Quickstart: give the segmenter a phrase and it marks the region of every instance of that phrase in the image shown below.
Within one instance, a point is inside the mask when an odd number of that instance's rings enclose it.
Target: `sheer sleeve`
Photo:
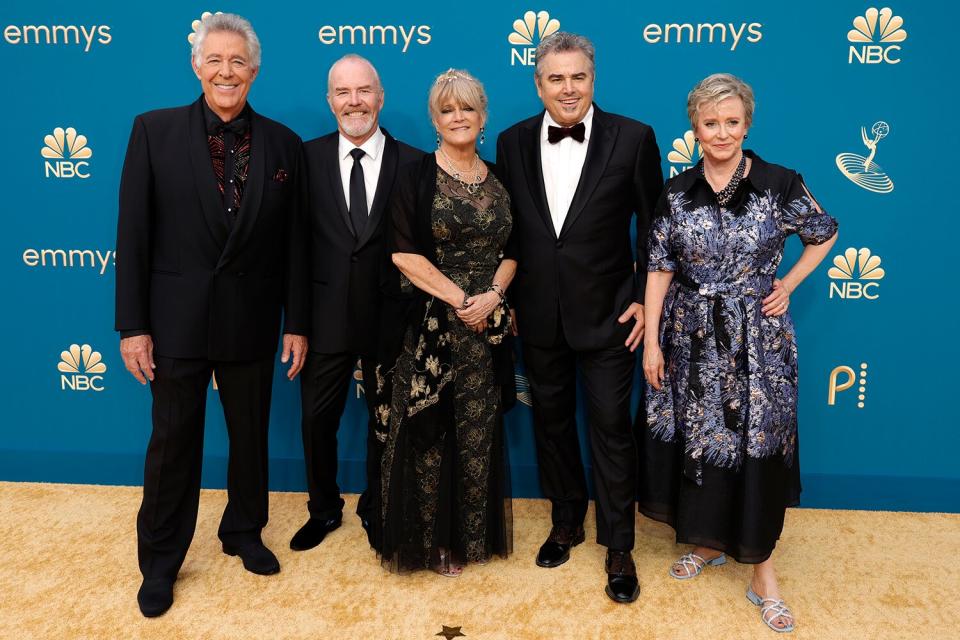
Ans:
[[[794,174],[783,197],[781,206],[782,214],[781,225],[785,235],[796,233],[804,244],[821,244],[827,241],[837,232],[838,224],[834,218],[822,210],[819,204],[808,190],[800,174]]]
[[[648,237],[647,250],[648,255],[647,272],[663,271],[672,272],[676,271],[676,262],[672,240],[672,223],[671,210],[667,188],[661,195],[656,206]]]
[[[404,168],[397,177],[389,203],[389,210],[391,223],[386,244],[390,253],[423,253],[416,241],[416,220],[417,200],[416,195],[417,179],[416,162]]]

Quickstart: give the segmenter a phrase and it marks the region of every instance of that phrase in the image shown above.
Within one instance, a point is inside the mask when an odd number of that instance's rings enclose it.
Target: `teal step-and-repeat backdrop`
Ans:
[[[132,118],[145,110],[190,103],[201,91],[188,62],[193,26],[205,11],[232,11],[250,18],[263,44],[263,66],[249,98],[256,109],[311,139],[336,127],[325,100],[327,67],[344,52],[359,52],[377,65],[387,92],[382,122],[395,136],[426,149],[434,144],[425,99],[434,76],[449,67],[467,68],[485,83],[490,100],[489,136],[542,108],[533,87],[532,51],[542,36],[559,28],[588,35],[597,47],[596,100],[604,109],[643,120],[656,128],[667,176],[683,170],[700,157],[684,111],[687,91],[711,72],[730,71],[754,85],[758,105],[748,145],[766,159],[799,170],[820,202],[840,221],[840,239],[825,263],[795,294],[791,309],[799,331],[802,464],[805,506],[960,511],[960,423],[951,384],[960,353],[953,273],[958,207],[952,159],[960,145],[955,37],[960,12],[953,2],[899,2],[888,7],[863,1],[803,2],[669,2],[415,3],[207,2],[172,0],[161,4],[20,1],[0,9],[0,62],[6,73],[0,111],[5,149],[1,156],[3,232],[0,236],[0,326],[6,363],[0,370],[4,412],[0,424],[0,480],[139,484],[149,429],[149,393],[124,370],[112,326],[118,180]],[[270,438],[272,488],[301,491],[305,485],[299,424],[299,383],[290,383],[277,371]],[[522,403],[507,418],[514,494],[538,495],[530,409]],[[341,431],[341,480],[345,491],[363,488],[363,387],[358,373]],[[227,443],[220,407],[211,388],[206,439],[205,486],[224,486]],[[788,261],[799,254],[799,241],[791,239]],[[481,150],[492,160],[491,140]]]

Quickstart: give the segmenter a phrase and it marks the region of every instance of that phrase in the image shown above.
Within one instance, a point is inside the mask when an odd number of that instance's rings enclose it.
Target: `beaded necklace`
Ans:
[[[715,195],[720,205],[725,207],[729,204],[740,183],[743,178],[746,165],[746,156],[742,153],[741,159],[733,175],[726,186],[719,191],[715,191]],[[705,177],[705,163],[701,163],[700,168],[701,175]]]

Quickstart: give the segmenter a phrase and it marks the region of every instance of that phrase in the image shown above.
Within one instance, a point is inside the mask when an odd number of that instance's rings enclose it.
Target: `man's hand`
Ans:
[[[292,380],[296,377],[303,367],[307,353],[308,347],[308,340],[306,336],[291,334],[283,334],[283,350],[281,360],[282,363],[287,363],[292,353],[293,360],[287,374],[288,379]]]
[[[120,350],[125,367],[140,383],[145,385],[148,379],[151,383],[154,379],[154,370],[156,366],[153,357],[153,343],[150,334],[135,336],[121,339]]]
[[[633,301],[622,315],[618,318],[618,322],[622,324],[628,322],[631,318],[635,318],[635,324],[630,333],[625,344],[632,353],[640,344],[644,334],[644,309],[642,304]]]

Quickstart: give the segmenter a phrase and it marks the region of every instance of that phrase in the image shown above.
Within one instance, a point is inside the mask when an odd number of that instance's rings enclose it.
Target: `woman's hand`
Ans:
[[[792,291],[779,279],[775,279],[773,285],[773,292],[763,300],[762,313],[767,316],[781,316],[785,314],[789,305],[789,298]]]
[[[467,307],[464,309],[456,309],[457,316],[466,324],[472,328],[482,322],[486,326],[486,320],[493,312],[500,303],[500,297],[495,291],[488,291],[487,292],[467,298]]]
[[[659,344],[645,344],[643,352],[643,370],[645,378],[650,385],[656,390],[660,391],[665,376],[664,371],[665,363],[663,354]]]

